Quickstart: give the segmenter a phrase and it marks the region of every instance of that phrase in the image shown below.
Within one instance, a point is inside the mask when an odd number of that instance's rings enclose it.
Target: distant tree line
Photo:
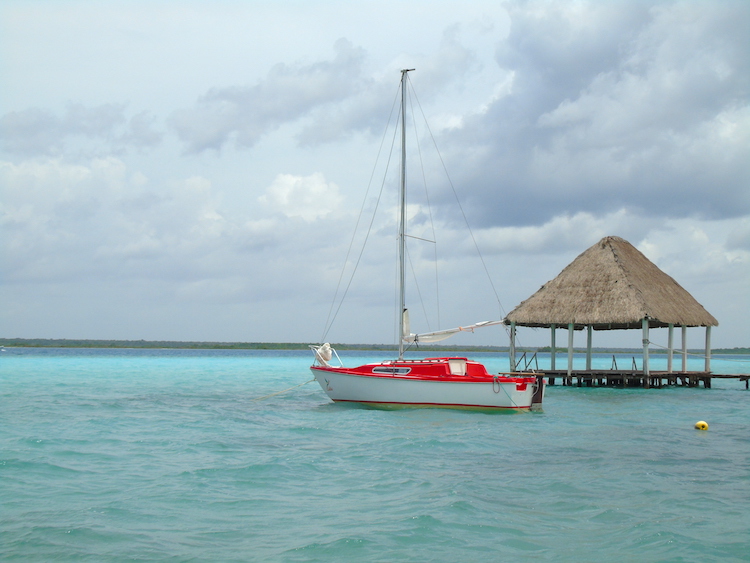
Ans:
[[[257,343],[223,342],[173,341],[120,340],[61,339],[27,339],[16,338],[12,339],[0,339],[0,345],[10,347],[31,347],[90,348],[170,349],[275,349],[284,350],[307,349],[307,345],[291,343]]]
[[[288,350],[308,350],[308,344],[304,343],[231,342],[166,341],[126,340],[60,339],[44,339],[0,338],[0,346],[6,347],[73,348],[187,349]],[[419,350],[441,352],[507,352],[509,347],[489,346],[461,346],[430,345],[412,349]],[[394,345],[338,344],[332,344],[337,350],[381,351],[394,349]],[[641,354],[642,348],[594,348],[593,352],[600,353]],[[746,347],[712,349],[712,353],[735,354],[750,354],[750,348]],[[538,348],[517,348],[517,353],[549,353],[552,349],[547,346]],[[651,354],[664,354],[668,351],[661,349],[650,349]],[[567,353],[567,348],[556,348],[557,353]],[[691,353],[703,353],[703,349],[690,350]],[[585,349],[576,348],[575,353],[585,353]],[[675,354],[680,352],[676,349]]]
[[[306,343],[226,342],[172,341],[119,340],[67,339],[26,339],[20,338],[4,339],[0,338],[0,346],[10,347],[69,348],[104,348],[153,349],[237,349],[260,350],[307,350],[310,346]],[[447,351],[453,350],[470,351],[494,351],[507,350],[507,348],[484,346],[429,346],[425,349]],[[331,344],[338,350],[392,350],[394,345],[336,344]]]

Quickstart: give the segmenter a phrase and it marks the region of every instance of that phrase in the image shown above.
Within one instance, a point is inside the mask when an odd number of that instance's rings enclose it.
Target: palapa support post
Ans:
[[[509,352],[510,368],[511,373],[516,372],[516,349],[515,345],[516,327],[516,323],[511,321],[510,328],[510,348]]]
[[[682,367],[681,371],[686,373],[687,369],[687,328],[686,324],[681,326],[682,348]]]
[[[551,325],[551,348],[550,369],[554,371],[556,368],[556,326],[553,322]]]
[[[670,323],[668,325],[668,341],[667,364],[667,371],[670,375],[673,370],[673,344],[674,328],[674,324]]]
[[[587,329],[587,347],[586,366],[586,370],[590,372],[592,368],[592,338],[593,326],[588,324]]]
[[[711,327],[706,325],[705,340],[705,371],[710,374],[711,368]]]
[[[574,332],[574,324],[569,322],[568,327],[568,358],[567,375],[569,379],[572,375],[573,365],[573,354]]]
[[[644,386],[648,388],[648,381],[650,373],[649,370],[649,325],[648,318],[644,318],[642,321],[643,341],[643,366]]]

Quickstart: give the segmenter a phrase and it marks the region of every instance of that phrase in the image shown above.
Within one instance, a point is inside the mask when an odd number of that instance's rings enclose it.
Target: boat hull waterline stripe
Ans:
[[[517,406],[498,406],[476,405],[469,405],[449,403],[418,403],[396,402],[354,401],[352,400],[334,399],[333,403],[349,403],[380,408],[391,408],[395,409],[402,408],[447,408],[454,409],[477,410],[506,411],[510,411],[515,412],[529,410],[531,407]]]

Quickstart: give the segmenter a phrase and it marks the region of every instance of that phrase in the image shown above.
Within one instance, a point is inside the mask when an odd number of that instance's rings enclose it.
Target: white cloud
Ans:
[[[746,218],[731,229],[727,237],[727,245],[728,249],[743,252],[750,252],[750,218]]]
[[[333,60],[306,65],[289,65],[282,63],[275,64],[265,79],[250,87],[214,88],[201,98],[196,108],[176,111],[169,121],[190,152],[198,152],[208,149],[219,149],[232,139],[239,147],[252,147],[266,134],[288,121],[294,121],[304,116],[319,106],[337,102],[350,96],[359,76],[364,54],[362,48],[355,48],[348,40],[340,39],[335,44],[336,55]]]
[[[171,190],[161,191],[139,173],[132,174],[122,160],[109,157],[90,161],[85,164],[69,164],[58,159],[27,161],[19,165],[6,162],[0,163],[0,182],[3,186],[2,223],[8,242],[5,248],[7,278],[15,281],[66,278],[82,275],[102,277],[148,275],[145,261],[177,253],[186,246],[197,246],[208,237],[217,237],[215,224],[221,220],[210,193],[210,181],[193,177]],[[158,269],[158,263],[150,266]]]
[[[7,113],[0,118],[0,146],[8,153],[25,157],[60,155],[64,153],[82,153],[89,157],[93,154],[103,155],[113,151],[118,152],[128,148],[148,148],[158,145],[163,135],[154,128],[156,118],[145,110],[127,119],[125,112],[125,106],[121,104],[104,104],[97,107],[86,107],[80,104],[70,104],[61,118],[46,109],[32,108]]]
[[[749,6],[732,2],[711,5],[689,2],[660,4],[579,2],[574,4],[530,2],[512,5],[511,37],[498,48],[498,64],[515,74],[511,93],[489,104],[485,113],[465,118],[465,126],[445,137],[452,147],[458,147],[454,160],[462,182],[472,190],[472,206],[487,224],[499,220],[517,225],[542,222],[562,212],[608,213],[620,207],[639,208],[642,213],[683,217],[698,212],[713,218],[746,214],[750,209],[746,180],[750,175],[750,133],[746,76],[750,75],[750,54],[743,48],[739,22],[750,23]]]
[[[580,212],[574,215],[561,215],[554,217],[542,225],[519,227],[495,227],[484,229],[477,236],[480,246],[490,252],[507,254],[526,253],[538,255],[577,251],[581,252],[586,248],[605,236],[614,235],[628,239],[636,236],[644,227],[648,228],[648,222],[623,209],[604,215],[594,215],[590,213]]]
[[[4,194],[0,210],[0,223],[4,242],[2,249],[5,282],[15,284],[68,282],[80,278],[105,285],[139,279],[174,284],[179,295],[191,294],[189,288],[214,283],[208,295],[219,296],[224,288],[242,288],[244,301],[258,295],[283,294],[306,275],[316,276],[316,261],[325,254],[319,246],[334,252],[347,242],[339,236],[341,219],[336,217],[342,200],[336,185],[326,181],[320,173],[304,177],[280,175],[262,198],[271,211],[255,219],[244,217],[225,207],[222,196],[209,179],[195,175],[158,185],[151,182],[143,173],[131,170],[123,161],[111,157],[73,165],[58,159],[27,161],[20,165],[0,161],[0,181]],[[331,219],[307,228],[306,223],[330,215]],[[313,280],[307,286],[311,290],[319,283]]]
[[[337,211],[342,200],[337,185],[327,182],[321,173],[315,173],[305,177],[288,174],[279,174],[263,196],[258,198],[261,203],[268,206],[272,210],[278,211],[288,217],[299,217],[309,222],[326,216]]]

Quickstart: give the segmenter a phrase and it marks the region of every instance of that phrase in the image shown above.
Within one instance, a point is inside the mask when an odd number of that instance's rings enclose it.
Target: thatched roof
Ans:
[[[649,327],[665,327],[669,324],[691,326],[717,326],[717,320],[671,277],[663,272],[627,241],[618,237],[611,236],[604,238],[581,254],[558,275],[507,315],[505,323],[515,322],[519,326],[548,327],[552,324],[562,327],[574,322],[576,330],[590,324],[597,330],[641,328],[642,319],[649,318]]]

